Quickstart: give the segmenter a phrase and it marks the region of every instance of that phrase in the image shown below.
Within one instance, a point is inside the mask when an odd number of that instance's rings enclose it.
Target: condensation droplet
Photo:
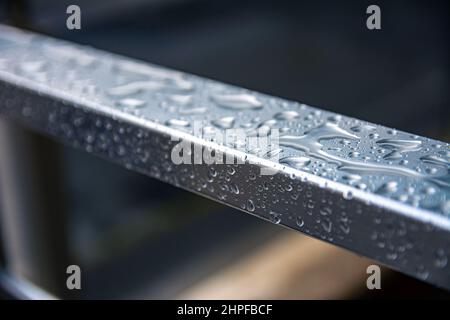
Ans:
[[[283,112],[276,113],[274,116],[275,119],[282,120],[292,120],[298,117],[299,116],[298,112],[294,111],[281,111]]]
[[[249,199],[247,202],[247,206],[246,206],[248,211],[253,212],[255,210],[255,206],[252,200]]]
[[[190,124],[189,122],[185,120],[175,119],[170,119],[166,121],[166,124],[170,126],[181,127],[186,127],[190,126]]]
[[[263,106],[261,102],[253,95],[247,94],[216,94],[211,96],[211,98],[215,103],[221,107],[228,109],[232,109],[236,110],[243,109],[261,109]]]
[[[118,101],[117,104],[119,107],[138,108],[143,107],[146,103],[145,101],[138,99],[129,98],[125,98]]]
[[[233,127],[235,122],[235,118],[230,116],[226,117],[223,117],[212,121],[212,124],[221,129],[229,129]]]

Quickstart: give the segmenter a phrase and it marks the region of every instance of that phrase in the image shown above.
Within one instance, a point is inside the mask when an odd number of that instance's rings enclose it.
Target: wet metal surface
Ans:
[[[118,163],[128,168],[194,192],[262,218],[359,253],[420,279],[450,289],[450,190],[450,151],[449,144],[325,111],[317,108],[144,63],[86,47],[1,27],[0,32],[0,114],[18,120],[65,143]],[[194,147],[213,148],[242,160],[246,164],[174,164],[170,156],[176,143],[173,136],[193,143]],[[265,154],[246,147],[246,141],[236,141],[232,144],[214,139],[214,133],[221,130],[241,128],[249,138],[276,128],[279,132],[279,147]],[[261,167],[278,171],[273,175],[260,175]]]

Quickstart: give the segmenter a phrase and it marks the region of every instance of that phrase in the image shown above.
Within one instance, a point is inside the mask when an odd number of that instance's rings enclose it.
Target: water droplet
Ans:
[[[423,265],[421,265],[416,268],[416,274],[420,279],[425,280],[428,278],[429,274],[429,273]]]
[[[397,135],[397,130],[393,129],[388,129],[387,132],[389,135]]]
[[[148,78],[153,79],[148,81],[137,81],[133,83],[145,84],[142,86],[146,87],[145,82],[149,83],[148,88],[144,88],[147,89],[154,90],[156,86],[160,89],[163,88],[170,88],[174,90],[189,91],[194,89],[194,84],[185,78],[183,73],[163,69],[144,64],[138,62],[128,61],[121,61],[115,65],[113,69],[120,71],[124,71],[128,73],[134,73],[140,75],[146,76]],[[151,81],[154,85],[150,84]],[[140,85],[135,85],[136,87]]]
[[[391,181],[383,184],[377,191],[377,193],[381,194],[388,193],[393,193],[397,192],[398,187],[398,183],[395,181]]]
[[[332,212],[331,208],[327,207],[324,207],[320,209],[320,214],[324,216],[330,215]]]
[[[430,186],[431,187],[426,187],[423,191],[424,194],[429,195],[435,194],[437,192],[435,188]]]
[[[438,156],[432,155],[428,155],[420,158],[421,161],[425,163],[432,164],[440,166],[444,166],[446,167],[450,166],[450,162],[443,158]]]
[[[125,98],[118,101],[117,104],[119,107],[138,108],[143,107],[146,103],[145,101],[138,99],[129,98]]]
[[[303,219],[299,216],[298,216],[296,220],[296,222],[297,226],[301,228],[303,227],[305,223]]]
[[[446,255],[444,250],[442,249],[438,249],[435,254],[435,256],[434,265],[438,268],[443,268],[447,266],[448,260],[447,255]]]
[[[253,212],[255,210],[255,206],[252,200],[249,199],[247,202],[247,210],[251,212]]]
[[[280,163],[285,164],[294,168],[301,169],[299,168],[303,168],[307,166],[311,163],[311,159],[307,157],[285,157],[280,160]]]
[[[282,120],[292,120],[298,117],[299,116],[298,112],[294,111],[281,111],[283,112],[276,113],[274,116],[275,119]]]
[[[281,221],[281,214],[271,211],[270,212],[270,218],[271,222],[275,224],[279,224]]]
[[[382,157],[386,160],[397,160],[402,158],[402,156],[400,152],[396,151],[392,151]]]
[[[343,192],[343,195],[344,199],[349,200],[351,200],[353,198],[353,194],[351,190],[347,190]]]
[[[388,260],[396,260],[398,256],[398,254],[394,252],[390,253],[389,252],[386,256]]]
[[[217,171],[212,167],[210,167],[208,171],[208,181],[212,182],[217,175]]]
[[[212,124],[221,129],[229,129],[233,127],[235,122],[235,118],[230,116],[226,117],[223,117],[212,121]]]
[[[439,171],[435,168],[426,168],[425,171],[428,175],[429,174],[433,175],[437,173]]]
[[[363,125],[359,125],[351,127],[350,130],[354,131],[355,132],[362,132],[364,130],[371,131],[376,129],[376,127],[372,125],[365,124]]]
[[[321,223],[322,226],[324,230],[328,233],[330,233],[332,229],[332,222],[328,219],[324,219]]]
[[[163,89],[166,85],[165,83],[158,81],[137,81],[131,83],[114,87],[108,90],[108,94],[115,96],[122,96],[136,94],[145,91],[155,91]]]
[[[344,175],[342,178],[345,180],[349,181],[350,183],[354,183],[362,179],[363,178],[359,175],[353,174],[347,174],[349,175]]]
[[[216,94],[211,96],[211,98],[215,103],[224,108],[229,109],[239,110],[244,109],[259,109],[263,107],[262,103],[254,96],[249,94]]]
[[[361,190],[366,190],[368,186],[364,183],[358,183],[354,185],[356,186],[355,187]]]
[[[327,119],[332,122],[337,123],[342,120],[342,116],[340,115],[333,115],[327,118]]]
[[[273,128],[277,123],[278,122],[274,119],[270,119],[265,121],[264,121],[259,124],[258,127],[262,127],[263,126],[271,128]]]
[[[266,153],[263,157],[267,159],[273,159],[283,152],[283,150],[279,148],[276,149],[272,150],[271,150]]]
[[[233,183],[231,183],[230,186],[231,193],[232,191],[234,194],[238,194],[240,193],[239,189],[237,185]]]
[[[177,127],[186,127],[190,126],[190,124],[189,122],[185,120],[175,119],[169,119],[171,120],[167,120],[166,123],[167,125]]]
[[[397,151],[401,153],[404,152],[416,151],[420,150],[422,146],[422,142],[418,140],[413,140],[391,139],[382,139],[377,141],[377,144],[384,148]]]
[[[191,104],[193,100],[193,96],[191,95],[170,95],[169,98],[172,101],[183,106]]]

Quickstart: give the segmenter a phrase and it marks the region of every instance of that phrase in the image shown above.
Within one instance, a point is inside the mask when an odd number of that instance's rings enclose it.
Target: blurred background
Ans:
[[[114,0],[81,1],[19,0],[3,0],[0,4],[0,22],[113,52],[277,96],[299,101],[343,114],[445,141],[450,138],[449,77],[449,1],[322,1]],[[94,298],[210,298],[251,298],[324,299],[416,297],[431,298],[450,298],[449,293],[387,269],[382,270],[382,290],[366,290],[366,267],[374,262],[346,251],[271,224],[152,179],[126,170],[82,152],[61,146],[36,134],[32,134],[36,144],[51,151],[36,161],[36,170],[59,181],[58,187],[45,183],[43,192],[59,202],[50,209],[58,213],[53,223],[60,229],[52,239],[58,239],[61,252],[46,253],[61,265],[76,264],[81,267],[83,289],[77,293],[62,291],[52,280],[35,274],[28,280],[61,297]],[[66,28],[66,7],[71,4],[79,4],[82,14],[82,30],[71,31]],[[372,3],[381,7],[382,30],[371,31],[366,28],[366,9]],[[47,172],[45,157],[50,153],[56,156],[59,164]]]

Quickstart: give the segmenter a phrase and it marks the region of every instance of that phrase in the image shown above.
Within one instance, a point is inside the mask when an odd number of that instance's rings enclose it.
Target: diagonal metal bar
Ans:
[[[273,222],[364,255],[405,273],[450,290],[450,205],[449,144],[384,127],[308,106],[160,67],[89,48],[1,26],[0,31],[0,113],[5,117],[19,121],[62,142],[120,164],[131,170],[137,171]],[[192,144],[191,154],[185,153],[195,162],[201,162],[196,151],[215,149],[217,153],[244,163],[220,164],[175,164],[171,157],[179,144],[176,138]],[[273,133],[270,151],[248,147],[249,138]],[[221,140],[213,133],[238,127],[246,133],[244,140]]]

